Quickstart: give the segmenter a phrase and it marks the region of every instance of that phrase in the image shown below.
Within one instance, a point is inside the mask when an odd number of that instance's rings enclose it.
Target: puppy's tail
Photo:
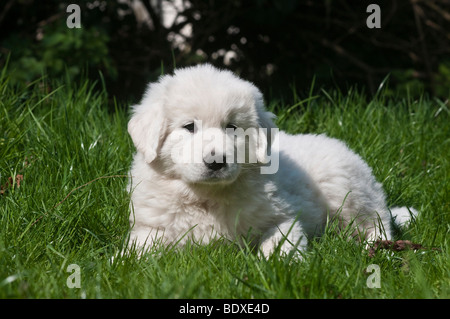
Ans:
[[[411,207],[407,207],[405,206],[403,207],[395,207],[391,208],[391,215],[394,222],[396,224],[399,226],[405,226],[407,225],[413,220],[417,217],[419,212],[415,209]]]

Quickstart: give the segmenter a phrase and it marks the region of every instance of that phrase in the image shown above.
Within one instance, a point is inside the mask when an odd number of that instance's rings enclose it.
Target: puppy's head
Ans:
[[[228,71],[221,71],[209,65],[203,65],[178,70],[172,75],[162,76],[157,83],[150,84],[140,104],[133,107],[133,113],[128,125],[128,131],[138,151],[143,154],[145,161],[166,176],[183,180],[188,183],[223,184],[231,183],[238,177],[242,168],[265,161],[266,152],[271,142],[270,129],[275,127],[272,113],[265,111],[261,93],[254,85],[237,77]]]

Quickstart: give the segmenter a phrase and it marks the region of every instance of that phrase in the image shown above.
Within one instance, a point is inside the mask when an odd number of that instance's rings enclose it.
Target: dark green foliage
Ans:
[[[155,1],[143,0],[138,15],[125,3],[114,1],[3,1],[0,5],[0,65],[4,64],[7,57],[11,53],[10,67],[16,71],[11,79],[31,81],[39,77],[44,71],[52,77],[68,75],[76,79],[86,67],[91,78],[97,79],[101,70],[110,93],[122,100],[139,100],[147,82],[156,79],[162,72],[170,72],[173,68],[205,62],[232,69],[263,89],[266,96],[277,98],[283,97],[291,103],[288,83],[295,83],[297,87],[306,87],[315,77],[318,88],[348,89],[356,84],[367,88],[367,92],[374,94],[387,75],[391,74],[390,83],[396,94],[418,97],[424,91],[444,99],[449,97],[450,81],[449,68],[450,40],[450,2],[446,0],[421,0],[415,1],[387,0],[376,1],[381,10],[381,29],[371,29],[366,26],[367,6],[374,1],[337,1],[267,0],[205,1],[199,0],[180,1],[181,7],[175,8],[167,1]],[[69,3],[78,3],[81,8],[82,29],[69,29],[65,26],[68,15],[66,9]],[[165,15],[169,9],[176,10],[177,17],[172,24]],[[149,18],[145,21],[138,17],[145,14]]]

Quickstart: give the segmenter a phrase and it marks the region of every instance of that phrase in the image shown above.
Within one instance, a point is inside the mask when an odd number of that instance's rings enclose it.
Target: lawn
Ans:
[[[450,298],[450,279],[448,237],[450,227],[450,163],[450,115],[448,102],[424,96],[418,99],[391,96],[383,89],[373,98],[355,90],[344,92],[313,89],[303,97],[294,96],[295,102],[288,105],[277,100],[267,103],[278,116],[278,126],[292,133],[324,133],[344,140],[371,165],[378,180],[383,183],[390,205],[410,205],[422,212],[411,225],[396,232],[399,238],[423,245],[424,249],[399,251],[379,250],[371,258],[366,247],[342,236],[330,224],[323,237],[314,241],[301,261],[289,257],[262,259],[248,250],[220,240],[204,247],[190,245],[178,251],[160,248],[137,259],[135,250],[120,254],[127,241],[129,230],[129,196],[125,190],[127,173],[134,149],[126,129],[128,110],[124,105],[107,106],[112,104],[104,90],[95,90],[92,83],[53,82],[41,80],[24,87],[12,87],[5,69],[0,78],[0,279],[0,298]],[[371,288],[371,264],[379,270],[379,288]]]

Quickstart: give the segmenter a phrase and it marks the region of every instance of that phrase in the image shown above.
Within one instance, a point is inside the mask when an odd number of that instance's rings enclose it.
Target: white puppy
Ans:
[[[338,219],[340,227],[352,226],[353,234],[361,239],[374,240],[378,238],[391,239],[391,219],[381,184],[377,183],[368,165],[342,142],[322,135],[289,135],[278,131],[272,121],[274,116],[264,109],[262,94],[254,85],[237,77],[228,71],[222,71],[208,65],[176,70],[174,74],[162,76],[157,83],[150,84],[141,103],[133,107],[133,113],[128,125],[128,130],[137,149],[130,173],[131,210],[130,221],[132,225],[131,240],[141,246],[150,246],[158,242],[165,244],[184,244],[188,239],[204,244],[218,236],[239,241],[244,237],[268,256],[278,247],[282,253],[292,249],[305,250],[308,239],[321,234],[328,220]],[[409,215],[407,208],[393,209],[393,215]]]

